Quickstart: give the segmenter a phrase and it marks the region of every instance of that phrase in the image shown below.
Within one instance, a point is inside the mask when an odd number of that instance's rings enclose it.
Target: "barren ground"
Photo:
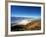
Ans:
[[[29,31],[36,30],[40,30],[41,28],[41,21],[39,19],[38,21],[34,21],[27,23],[29,24],[23,25],[19,25],[13,26],[11,27],[11,31]]]

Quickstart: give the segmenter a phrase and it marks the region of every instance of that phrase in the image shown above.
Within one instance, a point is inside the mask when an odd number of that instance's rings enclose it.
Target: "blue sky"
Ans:
[[[35,16],[41,16],[41,7],[37,7],[31,6],[18,6],[12,5],[11,8],[11,17],[19,17],[30,16],[28,17],[33,16],[37,17]]]

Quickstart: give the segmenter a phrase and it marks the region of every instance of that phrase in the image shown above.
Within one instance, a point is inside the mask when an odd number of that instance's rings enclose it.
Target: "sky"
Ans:
[[[36,16],[34,17],[38,16],[36,17],[41,16],[41,7],[31,6],[20,6],[12,5],[11,8],[11,17],[31,17]]]

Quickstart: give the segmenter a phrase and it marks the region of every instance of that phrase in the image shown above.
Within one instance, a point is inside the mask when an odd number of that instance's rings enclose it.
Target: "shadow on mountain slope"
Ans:
[[[23,25],[16,25],[11,27],[11,31],[29,31],[36,30],[40,30],[41,28],[41,20],[37,20],[33,21],[28,23],[29,24]]]

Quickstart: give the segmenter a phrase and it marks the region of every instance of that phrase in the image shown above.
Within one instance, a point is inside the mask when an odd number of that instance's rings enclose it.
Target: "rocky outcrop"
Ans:
[[[41,21],[39,20],[35,21],[34,21],[27,23],[29,24],[23,25],[16,25],[11,27],[11,31],[24,31],[35,30],[40,30],[41,28]]]

